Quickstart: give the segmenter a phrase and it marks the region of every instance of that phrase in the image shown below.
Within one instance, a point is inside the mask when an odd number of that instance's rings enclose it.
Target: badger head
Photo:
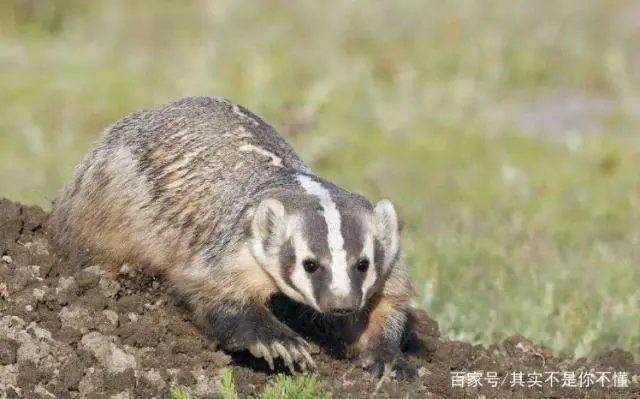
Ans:
[[[373,205],[362,196],[346,192],[316,178],[304,175],[297,177],[303,190],[300,196],[282,199],[270,198],[263,199],[253,213],[251,227],[252,242],[251,249],[254,257],[270,275],[283,293],[293,300],[306,304],[325,314],[344,315],[357,312],[365,306],[367,300],[379,290],[390,270],[397,261],[400,252],[398,219],[394,206],[389,200],[383,199]]]

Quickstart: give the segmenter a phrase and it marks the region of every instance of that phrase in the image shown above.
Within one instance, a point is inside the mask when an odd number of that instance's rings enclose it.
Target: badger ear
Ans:
[[[399,250],[400,232],[400,227],[396,211],[392,202],[386,199],[383,199],[376,203],[374,210],[374,229],[376,239],[380,242],[384,249],[384,261],[386,263],[395,258]]]
[[[263,200],[257,207],[253,216],[251,226],[253,238],[260,244],[265,255],[270,255],[282,245],[286,238],[286,212],[282,203],[276,199],[268,198]]]

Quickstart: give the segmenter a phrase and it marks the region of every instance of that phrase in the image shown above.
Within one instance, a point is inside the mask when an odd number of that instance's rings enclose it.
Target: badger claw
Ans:
[[[285,364],[286,367],[290,369],[294,369],[293,359],[287,348],[279,342],[275,342],[270,345],[272,353],[276,356],[281,358]]]
[[[224,308],[211,307],[207,312],[207,326],[209,335],[217,339],[223,349],[230,351],[240,351],[247,350],[256,358],[264,358],[271,370],[275,370],[275,359],[280,358],[292,374],[296,372],[295,366],[298,365],[303,371],[315,368],[315,364],[309,353],[310,345],[300,335],[278,320],[269,312],[263,308],[256,306],[247,306],[242,309],[239,305],[235,312],[230,315],[230,305],[226,304]]]
[[[253,344],[248,347],[249,352],[256,358],[264,358],[268,364],[270,369],[273,370],[274,368],[274,361],[271,352],[267,346],[262,343],[258,342],[258,343]]]
[[[307,349],[309,344],[300,337],[293,338],[274,340],[268,344],[260,342],[248,346],[249,352],[257,358],[264,358],[271,370],[275,369],[274,359],[281,358],[285,365],[290,372],[295,373],[296,371],[295,365],[297,364],[303,372],[308,370],[315,369],[316,365],[309,353]]]
[[[405,356],[401,353],[397,353],[380,349],[375,349],[366,352],[360,355],[357,360],[358,365],[372,374],[375,378],[380,378],[386,373],[392,371],[396,371],[396,378],[400,380],[412,380],[416,378],[418,374],[416,367],[411,365]]]

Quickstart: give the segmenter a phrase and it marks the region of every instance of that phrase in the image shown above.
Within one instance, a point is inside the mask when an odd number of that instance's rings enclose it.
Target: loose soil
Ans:
[[[146,271],[119,276],[117,280],[103,274],[97,265],[83,268],[60,261],[53,252],[45,232],[46,213],[38,207],[25,206],[6,200],[0,200],[0,397],[15,398],[167,398],[170,385],[182,385],[196,398],[216,398],[221,372],[231,369],[241,397],[256,397],[275,375],[266,369],[266,362],[241,354],[226,354],[217,350],[215,342],[206,339],[189,319],[189,314],[167,291],[161,277]],[[313,355],[318,365],[317,378],[335,398],[592,398],[640,398],[640,388],[637,383],[640,367],[631,354],[622,350],[612,350],[587,359],[559,357],[521,337],[512,337],[489,347],[448,340],[440,336],[437,324],[422,313],[417,313],[421,328],[411,360],[419,369],[420,377],[414,382],[397,381],[392,374],[378,381],[347,361],[333,358],[324,346]],[[627,377],[627,388],[613,382],[614,372]],[[473,372],[481,372],[480,387],[471,387]],[[457,375],[466,375],[465,387],[457,387]],[[512,383],[521,374],[525,387]],[[579,378],[589,372],[590,378]]]

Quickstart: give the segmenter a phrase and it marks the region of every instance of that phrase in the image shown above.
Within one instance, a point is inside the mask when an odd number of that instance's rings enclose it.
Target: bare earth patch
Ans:
[[[267,372],[265,363],[240,354],[231,356],[216,350],[215,342],[207,340],[189,320],[188,314],[168,294],[161,278],[145,272],[113,280],[94,266],[83,269],[59,262],[53,254],[43,227],[47,215],[40,208],[24,206],[7,200],[0,200],[0,391],[8,397],[63,398],[167,398],[170,385],[182,385],[195,397],[220,397],[217,393],[221,372],[230,366],[241,397],[258,396],[273,374]],[[420,378],[414,382],[398,382],[391,376],[380,383],[346,361],[332,358],[322,350],[313,355],[318,364],[317,377],[321,384],[337,398],[368,398],[374,393],[377,398],[462,398],[467,397],[506,398],[583,398],[640,398],[640,366],[627,351],[613,350],[589,359],[559,358],[521,337],[512,337],[488,348],[440,338],[437,324],[420,313],[421,331],[418,350],[412,360],[420,369]],[[482,386],[472,388],[474,373]],[[516,384],[521,376],[523,386]]]

